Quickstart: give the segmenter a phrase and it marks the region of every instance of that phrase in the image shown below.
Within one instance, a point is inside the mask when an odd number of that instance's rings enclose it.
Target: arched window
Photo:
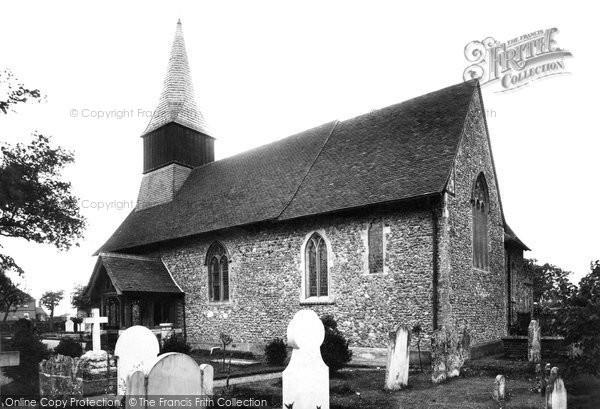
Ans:
[[[225,301],[229,301],[229,275],[228,266],[229,262],[227,252],[224,246],[219,242],[214,242],[208,249],[205,263],[208,267],[209,299],[214,302]]]
[[[380,221],[374,221],[369,225],[368,234],[368,247],[369,267],[369,271],[371,274],[383,272],[384,257],[383,250],[383,223]]]
[[[489,266],[488,243],[488,215],[490,206],[489,203],[489,196],[487,183],[484,174],[480,173],[475,182],[472,195],[473,237],[473,266],[482,269],[487,270]]]
[[[305,252],[306,280],[306,297],[315,297],[328,296],[328,271],[327,248],[326,242],[320,234],[314,233],[309,239],[306,245]]]

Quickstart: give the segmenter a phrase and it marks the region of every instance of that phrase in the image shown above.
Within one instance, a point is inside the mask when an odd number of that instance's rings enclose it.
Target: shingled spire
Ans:
[[[181,21],[177,22],[176,31],[170,54],[167,71],[164,82],[158,105],[144,133],[144,135],[162,126],[171,122],[177,123],[207,135],[209,134],[205,120],[196,103],[189,64],[186,51]]]
[[[203,116],[197,106],[193,88],[189,63],[184,42],[181,22],[178,21],[164,82],[158,105],[143,135],[143,176],[136,209],[141,210],[171,201],[193,168],[214,161],[214,138],[210,136]]]

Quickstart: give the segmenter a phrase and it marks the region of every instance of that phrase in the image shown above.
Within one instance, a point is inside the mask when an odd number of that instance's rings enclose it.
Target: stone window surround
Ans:
[[[364,248],[363,257],[363,271],[362,276],[372,277],[383,276],[388,275],[390,272],[388,267],[386,264],[386,255],[387,251],[388,235],[391,234],[391,227],[387,224],[383,218],[375,218],[366,223],[365,227],[362,233],[362,239]],[[382,240],[383,258],[383,271],[378,273],[371,273],[369,263],[369,242],[368,238],[369,234],[369,229],[372,223],[377,221],[382,223],[382,232],[383,236]]]
[[[312,230],[306,234],[300,249],[299,257],[300,257],[299,271],[301,279],[300,300],[300,305],[331,304],[335,304],[335,297],[333,291],[331,273],[334,262],[334,256],[331,243],[324,229]],[[306,247],[310,239],[314,233],[319,234],[325,242],[327,250],[327,268],[328,290],[328,296],[310,297],[306,297],[306,284],[307,280],[306,261]]]
[[[472,221],[471,225],[472,262],[472,268],[477,271],[488,273],[491,271],[489,263],[490,244],[489,233],[490,224],[489,215],[491,208],[489,193],[489,189],[484,171],[480,171],[475,176],[472,187],[470,205],[471,203]],[[480,179],[482,179],[485,199],[483,200],[484,208],[486,213],[485,222],[485,234],[486,236],[483,243],[486,247],[484,255],[483,265],[476,265],[476,253],[475,220],[475,210],[479,211],[476,206],[480,198],[476,197],[477,194],[477,189]]]
[[[205,253],[205,261],[204,263],[205,269],[203,269],[206,279],[208,295],[207,294],[208,304],[214,307],[225,306],[229,306],[233,303],[231,279],[232,273],[232,262],[229,251],[228,247],[220,240],[213,240],[209,245]],[[227,257],[228,269],[228,300],[211,300],[210,295],[211,290],[210,285],[210,268],[209,264],[210,262],[209,257],[212,246],[217,242],[224,250],[223,256]]]

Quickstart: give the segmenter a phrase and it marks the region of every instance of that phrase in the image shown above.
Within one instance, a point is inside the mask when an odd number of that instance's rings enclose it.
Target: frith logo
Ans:
[[[464,81],[479,79],[481,85],[493,85],[498,89],[494,92],[503,92],[520,88],[532,82],[549,76],[567,74],[564,59],[573,55],[569,51],[559,48],[554,37],[558,31],[557,27],[522,35],[511,40],[501,43],[490,36],[481,41],[472,41],[465,46],[464,55],[471,65],[466,68],[463,74]]]

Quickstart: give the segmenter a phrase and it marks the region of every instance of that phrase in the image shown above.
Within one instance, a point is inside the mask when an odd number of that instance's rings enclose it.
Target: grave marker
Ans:
[[[155,360],[159,352],[159,344],[155,335],[147,327],[136,325],[127,329],[120,334],[115,347],[115,354],[118,358],[117,363],[117,374],[118,396],[126,395],[126,384],[127,376],[134,371]]]
[[[325,331],[322,322],[313,310],[299,310],[288,325],[287,334],[288,345],[293,348],[291,359],[287,367],[282,373],[283,401],[284,407],[292,407],[296,409],[329,409],[329,369],[323,361],[320,351],[320,347],[324,339]]]
[[[5,367],[19,366],[20,364],[20,352],[18,351],[8,351],[4,352],[0,352],[0,368]]]
[[[65,321],[65,332],[74,332],[74,329],[75,325],[73,321],[70,318]]]
[[[493,396],[494,400],[498,401],[502,401],[505,400],[506,396],[506,381],[504,376],[500,374],[495,378],[494,385]]]
[[[529,362],[535,363],[539,363],[541,360],[541,331],[538,320],[531,320],[528,329],[528,358]]]
[[[101,332],[100,324],[104,323],[108,323],[108,317],[101,317],[98,308],[92,308],[92,317],[85,318],[84,322],[87,324],[91,324],[92,328],[92,335],[93,351],[97,352],[101,351],[101,345],[100,330]]]
[[[389,334],[390,337],[388,345],[388,354],[386,370],[385,388],[389,390],[398,390],[407,386],[409,374],[409,362],[410,354],[409,350],[410,344],[410,331],[408,327],[400,326],[394,331]]]
[[[136,370],[127,377],[126,385],[128,397],[137,397],[133,399],[125,398],[126,406],[140,408],[140,403],[137,398],[149,396],[159,396],[204,397],[212,394],[213,376],[213,368],[209,365],[198,366],[194,359],[185,354],[173,352],[158,356],[143,369]],[[129,402],[135,402],[134,406]]]
[[[546,409],[567,409],[567,392],[562,379],[558,374],[558,367],[553,367],[549,378],[546,390]]]

